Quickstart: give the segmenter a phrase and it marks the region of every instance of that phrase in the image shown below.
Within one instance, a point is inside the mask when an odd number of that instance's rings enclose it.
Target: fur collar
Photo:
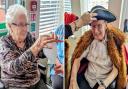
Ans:
[[[126,65],[124,57],[122,53],[122,46],[125,40],[125,37],[123,33],[119,31],[120,30],[116,28],[111,26],[108,26],[107,31],[107,43],[108,55],[110,56],[111,60],[113,63],[118,69],[117,87],[117,89],[124,89],[126,85],[127,80],[126,79]],[[74,59],[79,58],[86,48],[90,45],[93,40],[94,39],[91,31],[86,31],[88,32],[85,32],[83,36],[82,36],[78,42],[73,54],[72,59],[72,64],[74,61]]]

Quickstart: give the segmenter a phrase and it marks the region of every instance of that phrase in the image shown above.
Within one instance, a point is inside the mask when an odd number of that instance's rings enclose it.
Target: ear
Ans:
[[[105,22],[105,28],[107,29],[108,28],[108,24],[106,20]]]

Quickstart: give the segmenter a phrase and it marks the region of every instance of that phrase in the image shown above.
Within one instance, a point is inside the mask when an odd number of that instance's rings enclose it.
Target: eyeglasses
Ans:
[[[96,28],[101,29],[102,27],[102,25],[91,25],[91,28],[94,29]]]
[[[18,27],[26,27],[31,24],[28,23],[22,24],[21,24],[12,23],[12,25],[14,25]]]

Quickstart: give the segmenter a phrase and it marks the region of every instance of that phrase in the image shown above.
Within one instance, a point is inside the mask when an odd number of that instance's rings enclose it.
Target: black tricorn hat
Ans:
[[[109,23],[115,21],[116,19],[115,15],[106,9],[102,6],[98,6],[100,5],[93,7],[90,12],[95,13],[97,13],[97,16],[94,16],[98,19],[96,20],[104,20],[108,22]]]

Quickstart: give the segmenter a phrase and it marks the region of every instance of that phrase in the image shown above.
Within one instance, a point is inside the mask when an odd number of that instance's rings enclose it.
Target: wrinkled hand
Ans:
[[[55,64],[55,68],[54,69],[56,74],[58,74],[62,73],[63,75],[64,70],[63,65],[60,63],[58,58],[57,57]]]
[[[92,13],[86,12],[76,21],[77,28],[78,26],[79,28],[90,23],[95,20],[98,20],[94,17],[98,15],[96,13]]]
[[[97,14],[96,13],[92,13],[86,12],[88,13],[85,13],[80,17],[83,21],[84,25],[89,23],[95,20],[98,20],[93,16],[97,16]]]
[[[43,48],[47,43],[58,42],[63,42],[60,40],[58,40],[57,36],[53,33],[50,35],[45,35],[39,36],[39,37],[36,42],[36,44],[39,48]]]
[[[56,74],[58,74],[62,73],[63,75],[64,71],[63,66],[61,63],[60,65],[56,65],[54,69]]]
[[[60,40],[59,41],[56,35],[54,34],[50,34],[52,35],[43,35],[39,36],[35,43],[34,43],[30,49],[31,49],[32,53],[36,56],[41,49],[45,47],[47,43],[58,42],[64,42]]]
[[[79,89],[79,87],[76,80],[71,80],[70,83],[69,89]]]

